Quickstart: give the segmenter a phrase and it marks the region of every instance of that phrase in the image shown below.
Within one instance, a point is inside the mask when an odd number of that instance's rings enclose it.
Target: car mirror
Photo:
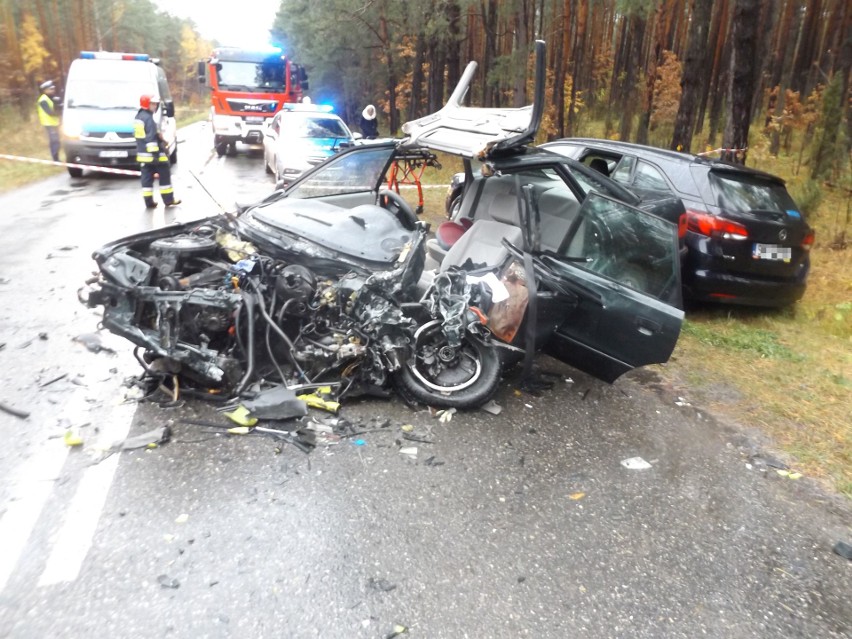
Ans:
[[[164,113],[166,117],[174,117],[175,113],[175,109],[173,101],[166,101],[164,104]]]

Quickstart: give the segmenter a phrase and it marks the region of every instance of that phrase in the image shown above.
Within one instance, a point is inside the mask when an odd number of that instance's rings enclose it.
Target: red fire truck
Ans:
[[[285,103],[299,103],[302,98],[302,92],[308,89],[307,75],[301,66],[289,60],[280,48],[257,50],[232,47],[215,48],[209,58],[198,62],[198,81],[211,89],[211,121],[214,147],[220,156],[229,151],[235,151],[237,142],[252,145],[262,145],[264,130],[272,116],[281,109]]]

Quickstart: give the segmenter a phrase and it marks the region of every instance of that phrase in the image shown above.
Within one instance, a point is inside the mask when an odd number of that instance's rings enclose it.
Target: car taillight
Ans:
[[[685,236],[688,228],[687,216],[686,212],[679,217],[678,224],[678,238],[682,240]]]
[[[744,240],[748,238],[748,231],[743,225],[721,217],[702,212],[687,210],[686,214],[688,230],[707,236],[720,236],[725,239]]]
[[[802,241],[802,250],[809,251],[812,247],[814,243],[815,239],[815,232],[811,229],[805,236]]]

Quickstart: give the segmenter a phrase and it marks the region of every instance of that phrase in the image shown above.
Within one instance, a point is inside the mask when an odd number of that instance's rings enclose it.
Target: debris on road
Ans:
[[[171,434],[171,428],[168,426],[163,426],[135,436],[126,438],[124,441],[113,445],[112,449],[124,451],[142,448],[154,448],[170,440]]]
[[[75,429],[69,429],[64,432],[63,440],[66,446],[71,447],[75,447],[82,446],[84,442],[78,431]]]
[[[245,407],[254,418],[261,419],[268,419],[285,420],[307,415],[308,405],[305,400],[297,397],[295,391],[282,385],[278,385],[269,389],[261,391],[252,399],[242,401],[241,405]]]
[[[26,411],[20,409],[14,408],[0,401],[0,410],[17,417],[23,419],[29,418],[30,412]]]
[[[789,479],[796,480],[802,478],[802,473],[795,471],[791,471],[787,469],[776,469],[776,473],[780,476],[785,477]]]
[[[39,384],[39,388],[44,388],[53,384],[67,377],[68,373],[63,373],[59,375]]]
[[[368,587],[376,591],[385,592],[389,592],[396,589],[396,585],[383,578],[378,578],[370,577],[367,583]]]
[[[485,404],[480,409],[492,415],[498,415],[502,412],[502,408],[495,400],[491,400]]]
[[[586,494],[587,493],[581,492],[576,492],[569,495],[569,499],[576,501],[578,501],[584,498]]]
[[[165,589],[176,589],[180,587],[180,582],[175,578],[171,578],[165,574],[157,576],[157,580],[161,587]]]
[[[408,633],[408,629],[406,626],[399,624],[395,624],[392,631],[384,636],[383,639],[394,639],[400,635]]]
[[[628,458],[621,461],[621,465],[626,468],[632,470],[644,470],[652,468],[651,464],[645,460],[641,457],[631,457],[633,458]]]
[[[849,544],[842,541],[838,541],[833,548],[833,552],[848,560],[852,560],[852,545]]]
[[[176,518],[175,523],[179,524],[183,524],[187,522],[189,518],[189,514],[183,513]]]
[[[443,410],[439,410],[436,414],[436,416],[441,423],[447,423],[452,420],[453,416],[456,412],[456,408],[450,408]]]
[[[72,338],[72,341],[82,344],[86,349],[93,353],[107,352],[105,353],[115,354],[114,350],[103,345],[102,339],[100,333],[85,333]]]
[[[418,449],[415,445],[410,447],[402,447],[399,449],[399,453],[410,458],[410,459],[415,460],[417,459]]]

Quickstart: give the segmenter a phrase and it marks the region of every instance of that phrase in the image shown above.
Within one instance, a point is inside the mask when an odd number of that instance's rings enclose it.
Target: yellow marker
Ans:
[[[235,435],[245,435],[251,433],[251,428],[244,426],[240,426],[238,427],[234,427],[227,429],[227,433]]]
[[[83,440],[77,432],[72,430],[66,430],[64,437],[64,442],[67,446],[72,447],[80,446],[83,444]]]
[[[249,410],[240,404],[234,411],[222,413],[234,422],[241,426],[246,426],[248,427],[253,426],[258,422],[258,418],[250,416]]]
[[[298,399],[305,402],[309,407],[323,410],[335,414],[339,412],[340,406],[339,402],[327,399],[323,396],[330,396],[333,389],[329,386],[324,386],[316,389],[313,393],[309,394],[297,395]]]

